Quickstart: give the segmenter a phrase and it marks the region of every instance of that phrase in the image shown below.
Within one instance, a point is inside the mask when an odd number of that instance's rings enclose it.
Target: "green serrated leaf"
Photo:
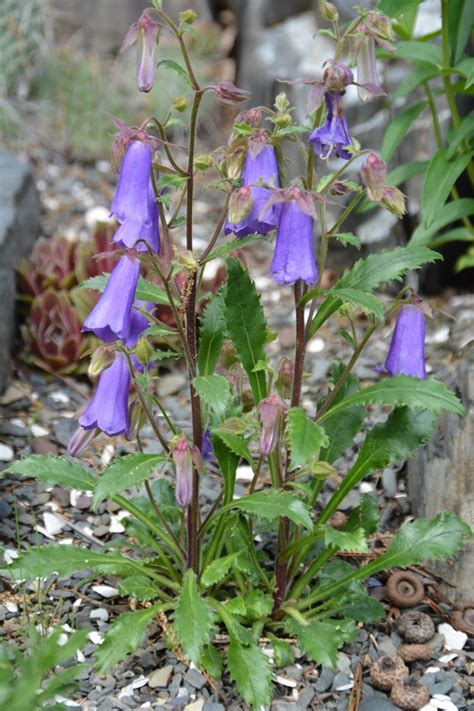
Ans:
[[[215,435],[219,437],[231,451],[240,458],[242,458],[248,462],[253,467],[253,459],[246,441],[240,435],[224,431],[220,428],[214,431]]]
[[[328,447],[329,441],[325,433],[324,429],[317,424],[299,407],[294,407],[289,410],[287,414],[287,433],[291,456],[291,462],[290,471],[293,471],[299,467],[301,467],[318,457],[321,447]]]
[[[238,554],[236,552],[213,561],[206,567],[201,577],[201,585],[206,588],[211,586],[223,579],[229,572]]]
[[[324,539],[327,546],[334,546],[337,550],[357,552],[366,552],[368,548],[365,532],[363,528],[358,528],[353,531],[337,530],[331,526],[326,526],[324,529]]]
[[[204,376],[198,376],[194,378],[193,383],[195,389],[201,399],[215,415],[217,419],[221,421],[225,418],[227,410],[233,398],[230,382],[222,375],[215,374]]]
[[[341,615],[348,617],[358,622],[362,622],[366,624],[372,624],[377,622],[386,616],[386,611],[383,605],[376,599],[365,594],[351,595],[349,603],[336,604]]]
[[[222,656],[219,651],[214,645],[210,644],[205,647],[201,656],[201,664],[208,674],[214,679],[218,681],[222,678]]]
[[[243,600],[246,610],[246,614],[250,620],[254,620],[266,618],[271,614],[273,607],[273,601],[272,597],[258,590],[249,590],[244,596]]]
[[[205,645],[209,644],[211,638],[212,622],[211,610],[198,593],[195,571],[187,570],[183,579],[183,588],[176,605],[173,628],[178,642],[181,646],[186,656],[197,665],[199,664],[200,656]]]
[[[47,483],[62,486],[66,488],[93,491],[98,481],[89,471],[75,461],[65,457],[60,457],[37,455],[32,455],[18,460],[0,471],[0,477],[8,473],[34,478]]]
[[[119,582],[118,587],[119,591],[122,596],[131,597],[141,601],[147,601],[155,599],[159,596],[159,592],[150,579],[143,575],[132,575]]]
[[[235,597],[227,601],[225,605],[227,610],[234,615],[242,615],[242,616],[246,614],[246,607],[244,602],[241,597]]]
[[[344,233],[338,233],[330,236],[335,238],[345,246],[349,244],[355,247],[360,250],[361,245],[360,241],[357,236],[349,232]]]
[[[406,272],[419,268],[422,264],[434,261],[442,258],[440,254],[424,247],[401,247],[372,254],[365,258],[357,261],[352,268],[345,272],[334,288],[348,288],[366,291],[371,291],[382,283],[397,279],[401,279]],[[309,337],[312,337],[321,326],[340,306],[342,302],[331,294],[325,300],[320,306],[309,330]],[[311,289],[300,302],[306,303],[318,295]]]
[[[133,652],[138,649],[142,642],[146,629],[156,615],[157,616],[161,609],[160,604],[143,610],[123,613],[115,620],[109,628],[103,642],[95,653],[96,669],[98,673],[104,673],[114,666],[128,654]]]
[[[263,371],[253,372],[257,363],[266,359],[264,350],[267,328],[262,306],[254,283],[251,279],[247,270],[243,268],[238,260],[232,259],[227,259],[228,279],[225,295],[225,316],[228,332],[241,361],[242,365],[246,371],[256,405],[266,394],[266,377]]]
[[[303,501],[294,494],[287,491],[277,490],[272,490],[268,491],[260,491],[232,502],[228,508],[237,508],[249,514],[258,518],[263,518],[271,521],[281,517],[286,517],[293,521],[296,525],[301,525],[311,531],[313,527],[311,518],[307,509]]]
[[[136,453],[118,458],[114,460],[98,479],[92,504],[94,510],[96,510],[100,502],[117,494],[124,490],[137,486],[147,479],[154,470],[168,458],[164,455]]]
[[[431,520],[419,519],[405,524],[395,536],[387,551],[376,560],[376,569],[381,570],[391,567],[404,567],[420,563],[424,560],[436,560],[452,558],[463,548],[472,536],[472,531],[468,525],[452,513],[444,511]]]
[[[201,320],[200,337],[198,356],[198,364],[199,374],[202,376],[212,375],[220,355],[225,335],[224,300],[223,292],[219,291],[210,301],[207,305]]]
[[[390,161],[403,138],[405,137],[410,127],[427,105],[427,101],[423,100],[410,104],[397,112],[389,124],[385,132],[382,143],[381,152],[382,157],[386,162]]]
[[[282,640],[267,631],[267,635],[272,643],[274,660],[276,668],[284,668],[293,664],[295,659],[295,655],[291,646],[288,642]]]
[[[439,415],[443,409],[462,416],[465,410],[458,398],[442,383],[431,377],[424,380],[404,375],[398,375],[392,378],[380,381],[349,396],[337,404],[332,406],[329,411],[322,416],[320,423],[324,422],[329,416],[330,412],[334,414],[348,406],[363,404],[376,403],[398,406],[406,406],[412,409],[422,408]]]
[[[437,214],[442,210],[445,203],[454,184],[466,167],[473,153],[456,155],[450,162],[447,158],[447,150],[441,149],[436,152],[431,161],[427,171],[423,188],[422,207],[423,223],[429,227],[434,221]]]
[[[81,548],[70,545],[49,544],[48,546],[33,546],[29,548],[10,564],[0,568],[2,574],[15,580],[44,578],[52,574],[68,575],[79,570],[91,570],[102,573],[127,576],[132,569],[136,569],[140,564],[120,555],[108,553],[101,554]]]
[[[350,515],[344,530],[348,530],[350,531],[360,527],[365,531],[366,535],[370,535],[374,533],[378,530],[380,519],[376,498],[367,492],[361,495],[361,503],[351,511]]]
[[[271,703],[272,692],[271,681],[271,670],[267,658],[255,643],[243,646],[236,638],[232,637],[228,648],[228,669],[231,677],[236,683],[237,687],[245,702],[254,709],[258,709]]]
[[[190,77],[188,73],[184,67],[176,61],[172,59],[164,59],[157,63],[157,69],[162,65],[167,68],[172,70],[180,76],[192,87],[192,82]]]
[[[327,622],[313,622],[303,626],[294,620],[287,620],[286,627],[290,634],[294,634],[298,640],[298,645],[309,658],[324,667],[335,667],[337,663],[338,649],[342,644],[344,640],[340,632],[338,632],[336,626]]]

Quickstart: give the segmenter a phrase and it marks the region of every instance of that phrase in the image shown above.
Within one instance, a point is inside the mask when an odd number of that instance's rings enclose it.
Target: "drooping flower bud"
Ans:
[[[278,437],[283,407],[280,397],[276,394],[273,394],[262,400],[259,404],[258,409],[262,426],[260,441],[260,451],[262,455],[268,456],[274,450]]]
[[[424,347],[425,331],[425,316],[418,306],[411,304],[406,304],[399,310],[388,355],[385,364],[385,369],[390,376],[401,374],[426,379]]]
[[[371,151],[361,169],[361,176],[363,181],[367,188],[369,198],[375,202],[381,202],[383,197],[384,183],[387,173],[387,167],[384,161],[377,155]]]
[[[192,494],[193,466],[200,472],[202,467],[201,454],[195,445],[191,445],[184,434],[176,438],[172,446],[172,456],[176,472],[176,481],[175,494],[177,503],[184,508],[191,502]]]
[[[234,105],[246,101],[250,98],[250,92],[237,88],[232,82],[225,81],[218,83],[215,87],[211,87],[221,102],[225,104]]]
[[[356,34],[352,39],[353,51],[357,59],[357,82],[359,99],[364,102],[369,101],[385,94],[381,86],[377,70],[375,51],[375,42],[386,50],[394,52],[396,48],[393,44],[394,37],[390,19],[379,12],[372,11],[365,14],[362,22],[358,24]]]
[[[261,118],[261,112],[259,108],[253,108],[240,112],[233,122],[237,124],[244,123],[254,128],[258,128],[260,124]]]
[[[90,361],[88,369],[88,375],[91,379],[95,379],[100,373],[111,365],[115,358],[115,351],[113,347],[101,345],[94,352]]]
[[[253,201],[251,188],[245,186],[240,188],[232,193],[229,202],[229,221],[233,224],[237,224],[244,220],[247,217],[251,210]]]
[[[79,419],[79,423],[85,430],[98,429],[111,436],[128,433],[129,425],[128,401],[130,386],[130,375],[125,354],[117,352],[113,364],[101,373],[94,396],[83,414]]]
[[[84,453],[92,440],[96,437],[99,432],[99,429],[91,429],[87,430],[82,427],[79,427],[72,436],[67,447],[67,452],[71,457],[80,458]]]
[[[147,416],[139,400],[133,399],[129,406],[129,428],[125,435],[126,439],[129,441],[136,439],[137,435],[147,422]]]
[[[294,368],[294,363],[288,357],[283,357],[280,364],[275,384],[277,391],[281,397],[286,399],[291,397]]]
[[[381,201],[381,205],[400,218],[406,213],[406,205],[405,196],[397,187],[385,185],[383,189],[383,193]]]
[[[329,21],[337,22],[338,18],[338,13],[336,7],[331,2],[327,2],[327,0],[319,0],[319,9],[321,14],[323,18]]]
[[[138,341],[135,347],[135,355],[140,364],[146,365],[149,363],[151,358],[153,354],[153,349],[147,338],[142,337]]]
[[[123,256],[117,264],[110,276],[104,291],[96,305],[84,322],[82,331],[93,331],[97,337],[106,342],[127,338],[130,328],[131,311],[139,276],[140,264],[139,259]]]
[[[198,16],[196,12],[192,9],[188,9],[179,13],[179,19],[180,23],[192,25],[195,22]]]
[[[121,51],[126,50],[136,42],[137,44],[136,77],[139,91],[145,92],[149,92],[153,87],[155,72],[155,51],[159,33],[159,23],[150,16],[149,11],[146,9],[137,21],[129,29],[122,45]]]
[[[246,159],[247,151],[246,146],[240,145],[235,148],[226,159],[226,169],[227,177],[232,180],[235,180],[241,177],[244,164]]]

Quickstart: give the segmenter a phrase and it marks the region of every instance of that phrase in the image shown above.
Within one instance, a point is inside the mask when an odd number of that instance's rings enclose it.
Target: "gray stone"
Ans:
[[[359,707],[359,711],[398,711],[398,708],[387,699],[378,698],[364,698],[361,703]]]
[[[173,665],[168,665],[156,670],[150,675],[148,684],[150,688],[163,688],[167,687],[173,670]]]
[[[337,673],[333,680],[332,685],[332,690],[336,690],[339,686],[344,686],[350,683],[351,680],[348,674],[344,672],[341,672]]]
[[[31,171],[26,164],[4,149],[0,147],[0,302],[2,306],[2,317],[0,321],[0,342],[2,346],[0,350],[0,394],[6,387],[9,373],[10,359],[15,322],[15,267],[21,258],[29,253],[39,233],[39,225],[40,207],[38,194]]]
[[[314,687],[317,692],[324,692],[328,690],[331,686],[333,682],[334,677],[334,673],[329,669],[321,669],[320,675]]]
[[[200,673],[197,669],[189,669],[184,676],[184,681],[186,682],[195,688],[200,689],[205,685],[207,680],[204,675]]]
[[[312,701],[315,696],[315,691],[311,686],[307,686],[299,692],[298,701],[298,709],[305,709],[310,706]]]
[[[203,708],[203,711],[225,711],[225,707],[222,704],[218,703],[210,702],[206,701]]]
[[[395,656],[397,652],[397,648],[389,637],[385,637],[381,640],[378,640],[378,644],[381,655]]]

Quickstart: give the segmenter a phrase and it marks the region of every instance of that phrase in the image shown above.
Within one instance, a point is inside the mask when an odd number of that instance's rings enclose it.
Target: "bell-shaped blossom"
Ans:
[[[151,180],[151,171],[153,151],[152,147],[147,140],[132,140],[128,143],[123,159],[118,183],[111,207],[111,214],[120,222],[120,226],[114,236],[113,242],[125,248],[135,248],[142,251],[147,247],[138,240],[147,241],[154,251],[159,252],[160,242],[158,223],[158,210]]]
[[[148,8],[142,14],[136,23],[130,27],[124,40],[121,51],[126,50],[136,42],[137,44],[136,67],[136,76],[138,89],[143,92],[149,92],[153,88],[155,73],[155,53],[159,32],[159,23],[150,16]]]
[[[361,168],[361,176],[367,188],[369,198],[375,202],[381,202],[383,197],[385,180],[387,173],[387,167],[384,161],[376,154],[371,152],[368,156],[365,162]]]
[[[283,404],[279,396],[275,393],[260,401],[258,408],[262,427],[260,438],[260,451],[262,455],[268,456],[274,449],[277,443],[283,408]]]
[[[120,338],[125,340],[130,330],[131,315],[140,269],[140,263],[138,259],[125,255],[119,261],[110,276],[105,289],[98,302],[85,321],[82,331],[93,331],[97,337],[106,342],[110,342]]]
[[[314,129],[310,135],[309,140],[313,147],[315,154],[323,159],[328,158],[333,154],[338,157],[346,160],[350,158],[351,154],[347,149],[352,143],[349,133],[342,105],[342,99],[344,92],[342,91],[336,93],[328,92],[325,94],[325,98],[327,109],[327,114],[326,119],[323,125]]]
[[[130,373],[125,355],[118,352],[112,365],[100,374],[95,393],[84,413],[79,419],[79,424],[86,430],[97,428],[110,436],[114,436],[127,433],[129,428],[129,419],[128,400],[130,388]]]
[[[195,445],[191,445],[184,434],[178,436],[172,448],[172,456],[176,472],[176,481],[175,494],[177,503],[184,508],[190,503],[192,496],[193,467],[200,471],[202,466],[201,454]]]
[[[399,310],[387,358],[385,362],[385,369],[391,377],[400,374],[417,377],[421,379],[426,379],[424,344],[425,336],[425,317],[422,309],[413,304],[406,304]]]
[[[228,105],[236,105],[248,100],[250,97],[250,92],[240,89],[231,82],[223,81],[214,86],[206,88],[213,91],[221,102]]]
[[[256,233],[264,235],[277,227],[280,210],[280,206],[274,205],[264,210],[265,206],[270,196],[270,190],[257,185],[261,182],[278,187],[278,166],[274,148],[268,143],[264,134],[259,134],[250,145],[246,157],[242,176],[244,189],[249,187],[251,192],[251,206],[244,217],[237,223],[232,223],[229,218],[224,229],[224,234],[235,233],[236,237],[241,237]]]
[[[375,53],[375,42],[387,50],[393,52],[396,48],[393,44],[393,34],[390,19],[379,12],[373,11],[365,14],[363,21],[357,25],[356,33],[352,39],[353,52],[356,56],[357,66],[357,83],[359,99],[364,102],[385,95],[378,76]]]
[[[271,275],[280,285],[290,285],[301,279],[308,284],[314,284],[318,278],[318,272],[314,253],[313,234],[313,218],[311,214],[311,208],[307,209],[304,191],[294,186],[287,193],[288,199],[283,204],[277,230],[276,243],[270,270]]]

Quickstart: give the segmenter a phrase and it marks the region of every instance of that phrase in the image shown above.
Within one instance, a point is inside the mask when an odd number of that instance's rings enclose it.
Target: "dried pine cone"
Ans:
[[[392,687],[391,693],[391,697],[396,705],[403,709],[414,711],[421,708],[427,704],[430,698],[430,694],[427,687],[414,678],[407,679],[396,681]]]
[[[451,620],[452,623],[455,628],[471,636],[474,636],[474,601],[465,601],[458,604],[458,609],[453,614]]]
[[[386,589],[387,596],[390,601],[399,608],[406,608],[413,607],[420,603],[424,596],[424,587],[422,582],[417,575],[408,571],[398,571],[390,576],[387,582]]]
[[[407,642],[416,643],[424,643],[428,641],[434,636],[435,630],[434,624],[431,618],[426,614],[422,612],[409,612],[402,615],[398,623],[398,629],[399,631]]]
[[[408,670],[402,659],[398,657],[391,657],[387,655],[381,657],[371,665],[370,674],[373,685],[377,688],[383,690],[389,690],[396,681],[402,679],[408,675]]]

